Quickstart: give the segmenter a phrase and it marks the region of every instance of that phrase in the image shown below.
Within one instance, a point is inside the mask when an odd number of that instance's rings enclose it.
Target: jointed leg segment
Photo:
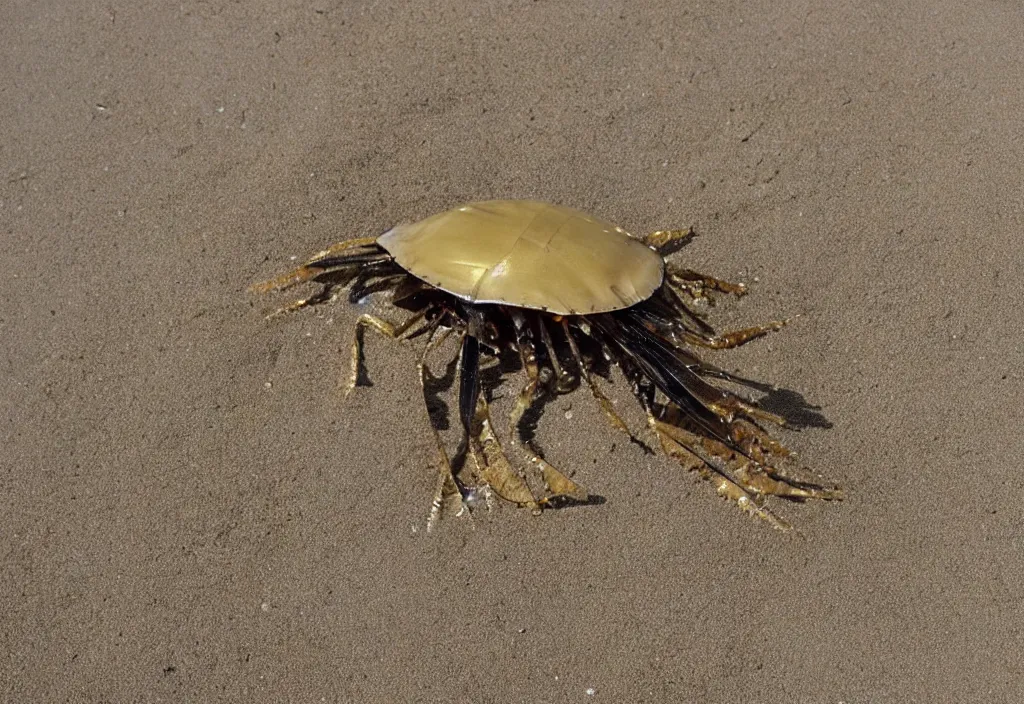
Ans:
[[[734,295],[740,297],[747,293],[747,286],[742,283],[733,283],[702,274],[690,269],[684,269],[670,268],[666,273],[671,282],[695,299],[706,298],[705,289]]]
[[[627,425],[615,410],[611,400],[604,395],[591,375],[577,345],[567,320],[563,318],[562,323],[565,335],[581,376],[587,384],[593,396],[600,406],[604,414],[613,427],[627,434],[632,442],[643,445],[633,434]]]
[[[337,295],[334,286],[326,285],[320,290],[308,297],[294,301],[269,313],[266,317],[268,320],[303,309],[303,308],[316,306],[333,300]]]
[[[660,253],[664,254],[685,243],[685,241],[692,238],[695,234],[691,226],[685,229],[654,231],[643,238],[643,242]]]
[[[473,430],[469,439],[472,457],[476,466],[477,477],[490,487],[503,499],[539,511],[540,507],[559,500],[586,501],[590,497],[585,489],[533,452],[525,442],[520,445],[520,450],[526,457],[532,469],[544,486],[544,495],[538,500],[522,475],[513,468],[494,431],[486,398],[480,396]]]
[[[519,352],[523,369],[527,376],[527,382],[521,391],[509,416],[509,433],[514,443],[519,434],[519,422],[532,403],[540,380],[539,366],[537,360],[535,348],[524,317],[517,312],[513,317],[516,339],[516,346]]]
[[[427,396],[426,379],[429,372],[426,367],[426,360],[431,351],[442,344],[452,332],[450,328],[439,329],[435,322],[431,327],[428,340],[424,348],[417,365],[421,388],[423,392],[428,425],[431,429],[437,449],[437,461],[438,475],[427,524],[427,531],[431,531],[442,516],[451,513],[459,516],[465,509],[460,489],[454,476],[449,458],[442,439],[430,415]]]
[[[731,349],[743,345],[750,341],[779,330],[789,323],[791,319],[774,321],[761,325],[730,332],[713,335],[701,335],[694,333],[685,333],[686,341],[699,346],[712,349]]]
[[[717,334],[684,302],[676,298],[678,308],[698,325],[699,331],[692,331],[684,334],[686,341],[692,344],[711,349],[731,349],[772,332],[777,331],[789,323],[791,319],[781,320],[726,333]],[[674,294],[683,294],[693,301],[708,301],[708,290],[733,294],[738,297],[746,294],[747,290],[745,284],[728,282],[698,273],[689,269],[670,269],[666,273],[670,288]]]
[[[708,299],[713,291],[743,296],[747,287],[682,269],[667,269],[662,293],[633,309],[573,319],[511,308],[492,315],[490,307],[439,298],[434,292],[424,297],[430,303],[398,325],[371,314],[361,314],[355,323],[350,354],[351,372],[343,386],[346,397],[358,383],[366,327],[394,341],[429,333],[417,367],[437,452],[437,481],[427,526],[429,531],[443,514],[466,512],[468,492],[479,491],[489,500],[493,496],[536,510],[561,498],[587,502],[588,492],[538,455],[518,427],[542,384],[547,385],[553,371],[558,393],[575,386],[571,370],[563,367],[558,353],[567,354],[559,336],[563,334],[578,372],[610,423],[642,446],[597,383],[580,351],[577,335],[591,335],[591,324],[599,332],[592,337],[616,355],[647,413],[649,425],[665,453],[714,483],[719,494],[781,529],[789,527],[765,506],[765,496],[774,495],[797,500],[840,498],[839,491],[818,483],[817,477],[791,464],[791,453],[760,428],[759,420],[784,425],[784,419],[708,382],[709,377],[737,380],[726,372],[701,362],[688,345],[717,349],[729,349],[781,328],[789,321],[778,321],[718,335],[691,303]],[[335,244],[290,273],[254,287],[258,291],[284,289],[309,280],[323,285],[321,290],[278,311],[289,312],[333,300],[336,291],[354,281],[354,298],[372,290],[403,288],[399,280],[412,281],[370,237]],[[507,342],[509,315],[527,380],[510,412],[510,437],[530,463],[525,475],[510,462],[494,428],[486,396],[479,385],[481,347]],[[462,334],[459,362],[459,417],[465,433],[467,464],[456,474],[429,411],[427,356],[454,331]],[[693,236],[690,230],[652,232],[643,243],[663,252]],[[413,305],[418,288],[403,292],[402,305]],[[535,347],[544,346],[549,361],[541,369]],[[560,324],[562,333],[550,331],[550,324]],[[658,394],[668,396],[663,405]]]
[[[350,357],[351,363],[350,375],[344,388],[344,393],[346,397],[350,394],[357,384],[362,356],[363,339],[364,329],[370,327],[389,339],[399,339],[416,323],[422,319],[430,309],[426,308],[411,316],[401,324],[397,326],[376,316],[365,314],[360,315],[355,325]]]
[[[559,393],[567,391],[572,387],[573,383],[572,377],[567,371],[562,368],[550,333],[547,326],[547,320],[543,317],[538,318],[538,326],[540,330],[542,341],[548,354],[549,361],[552,369],[555,375],[555,388]]]
[[[313,257],[307,262],[307,266],[323,260],[329,257],[337,256],[341,252],[358,247],[374,245],[378,238],[376,237],[366,237],[362,238],[356,238],[333,244]]]
[[[275,278],[252,286],[250,290],[256,293],[263,293],[275,290],[284,290],[304,282],[309,281],[336,268],[340,270],[349,265],[334,267],[328,260],[346,250],[362,246],[374,245],[377,237],[368,237],[349,240],[332,245],[312,258],[303,265],[293,270]]]

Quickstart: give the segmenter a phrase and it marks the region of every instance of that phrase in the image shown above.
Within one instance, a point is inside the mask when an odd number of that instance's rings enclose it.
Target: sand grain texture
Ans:
[[[13,702],[246,701],[669,702],[1022,701],[1021,412],[1024,366],[1023,248],[1024,13],[1016,3],[893,2],[431,3],[28,2],[5,2],[0,68],[0,400],[0,699]],[[701,236],[679,256],[710,274],[752,282],[753,295],[718,311],[718,323],[744,324],[801,313],[790,329],[716,360],[801,394],[833,423],[786,437],[808,461],[849,490],[846,503],[778,507],[804,534],[787,537],[745,518],[663,458],[646,456],[614,436],[584,390],[550,405],[539,432],[548,457],[608,500],[604,505],[532,516],[511,510],[424,536],[431,441],[420,408],[414,352],[368,338],[372,386],[344,402],[336,388],[357,310],[344,306],[267,322],[245,287],[340,238],[365,236],[470,199],[537,197],[593,212],[637,232],[692,224]],[[608,393],[632,408],[621,383]]]

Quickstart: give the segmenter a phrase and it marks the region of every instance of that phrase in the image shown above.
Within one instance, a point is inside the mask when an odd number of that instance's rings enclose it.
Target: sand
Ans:
[[[1023,220],[1024,15],[1013,2],[552,3],[124,3],[111,3],[7,2],[0,62],[0,226],[4,254],[0,261],[0,699],[12,702],[563,702],[844,702],[1019,701],[1024,700],[1020,412],[1024,366]],[[549,405],[539,430],[545,454],[606,502],[542,514],[506,509],[423,532],[432,483],[431,440],[415,373],[416,350],[369,338],[366,363],[374,385],[342,399],[350,328],[359,310],[344,303],[267,322],[262,311],[288,298],[253,298],[245,288],[336,240],[373,234],[466,200],[530,196],[592,211],[637,232],[692,224],[700,236],[676,258],[709,274],[748,281],[753,294],[714,313],[723,327],[800,314],[785,331],[714,360],[804,397],[828,422],[782,437],[849,494],[843,503],[774,506],[800,530],[784,535],[743,515],[664,457],[646,455],[610,430],[584,389]],[[643,422],[620,378],[607,388],[636,428]]]

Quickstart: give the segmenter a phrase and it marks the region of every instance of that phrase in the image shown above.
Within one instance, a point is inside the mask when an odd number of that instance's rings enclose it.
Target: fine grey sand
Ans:
[[[5,2],[0,68],[0,401],[0,699],[11,702],[849,702],[1022,701],[1022,468],[1024,149],[1024,13],[1017,3],[895,2],[426,3],[50,2]],[[360,310],[343,303],[266,322],[262,312],[289,297],[252,297],[245,289],[336,240],[369,235],[469,200],[528,197],[588,210],[638,233],[691,224],[700,235],[675,258],[707,274],[749,282],[752,295],[713,312],[723,328],[800,315],[786,330],[712,360],[804,396],[832,425],[779,435],[849,495],[843,503],[773,504],[800,531],[785,535],[745,516],[663,456],[648,456],[610,429],[584,388],[549,404],[538,433],[547,457],[607,501],[538,516],[508,508],[423,532],[432,485],[432,443],[416,377],[416,351],[367,335],[368,386],[343,399],[351,327]],[[644,420],[620,377],[607,390],[638,430]],[[522,382],[513,378],[497,391],[506,401]]]

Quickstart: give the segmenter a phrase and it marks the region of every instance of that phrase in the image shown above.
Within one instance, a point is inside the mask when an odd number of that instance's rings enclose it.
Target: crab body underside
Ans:
[[[693,348],[730,349],[783,327],[785,320],[719,335],[697,311],[718,291],[742,296],[746,288],[666,264],[663,255],[693,234],[688,230],[660,231],[638,240],[616,226],[580,212],[533,201],[490,201],[463,206],[389,231],[382,236],[336,243],[289,273],[253,287],[258,292],[286,289],[306,281],[321,284],[317,292],[276,311],[273,315],[327,303],[346,290],[354,301],[373,291],[390,291],[392,305],[410,313],[401,325],[364,313],[356,321],[346,395],[360,379],[363,333],[367,326],[394,340],[425,339],[417,368],[425,396],[430,375],[427,357],[453,334],[461,338],[458,366],[458,413],[464,437],[458,456],[466,460],[455,470],[435,424],[430,422],[437,445],[437,484],[427,525],[430,530],[443,515],[468,513],[479,497],[490,507],[497,498],[538,511],[545,507],[592,500],[578,483],[543,459],[527,434],[525,415],[543,392],[563,393],[585,383],[611,425],[642,446],[596,382],[592,369],[597,361],[610,359],[621,369],[646,413],[649,428],[663,452],[713,484],[720,495],[781,530],[791,527],[766,504],[770,495],[796,500],[841,498],[839,491],[796,462],[794,455],[764,430],[764,423],[785,425],[785,420],[711,381],[749,383],[698,358]],[[480,380],[481,356],[498,355],[503,348],[517,352],[527,379],[509,415],[509,437],[526,461],[527,472],[517,469],[499,439]]]

